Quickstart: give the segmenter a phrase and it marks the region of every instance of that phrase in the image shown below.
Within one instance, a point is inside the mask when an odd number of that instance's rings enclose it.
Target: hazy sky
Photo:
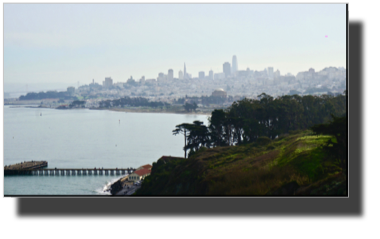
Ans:
[[[186,61],[187,72],[197,77],[199,71],[222,72],[222,64],[227,61],[231,63],[233,54],[237,56],[239,70],[251,69],[260,70],[270,66],[284,74],[288,72],[295,74],[313,67],[317,71],[329,66],[346,67],[346,4],[340,4],[4,4],[4,84],[64,83],[72,84],[80,81],[80,85],[90,83],[92,79],[101,84],[105,77],[112,77],[115,82],[125,82],[131,75],[135,79],[140,79],[144,75],[146,79],[157,78],[159,72],[167,73],[170,68],[174,70],[174,76],[178,78],[178,72]]]

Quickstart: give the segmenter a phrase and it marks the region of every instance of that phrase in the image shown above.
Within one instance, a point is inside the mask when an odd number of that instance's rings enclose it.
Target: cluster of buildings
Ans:
[[[262,70],[252,70],[249,68],[240,71],[238,67],[237,56],[232,56],[232,64],[228,62],[223,63],[223,72],[214,73],[211,69],[207,74],[203,71],[198,72],[198,76],[193,76],[188,71],[185,63],[183,68],[175,77],[173,69],[169,69],[167,74],[160,72],[156,78],[152,79],[147,79],[143,76],[138,80],[131,77],[126,81],[115,83],[111,77],[106,77],[101,86],[93,81],[88,85],[80,86],[77,90],[70,86],[67,90],[81,96],[85,96],[89,103],[95,106],[99,98],[115,99],[128,96],[131,97],[143,97],[152,100],[166,102],[170,103],[179,98],[197,96],[197,97],[224,94],[239,99],[244,97],[253,98],[264,92],[275,97],[295,92],[299,94],[312,94],[341,93],[346,89],[346,69],[342,67],[338,68],[334,67],[328,67],[318,72],[312,68],[294,75],[289,73],[282,75],[279,69],[276,70],[272,67],[268,67]],[[213,93],[217,88],[219,93]]]

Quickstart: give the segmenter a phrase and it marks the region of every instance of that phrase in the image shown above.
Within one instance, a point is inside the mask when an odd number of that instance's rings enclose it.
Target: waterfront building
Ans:
[[[148,164],[141,166],[135,170],[146,169],[151,169],[152,167],[152,165]]]
[[[139,181],[145,178],[145,177],[150,175],[151,171],[151,169],[142,168],[144,169],[137,170],[128,176],[128,181],[132,181],[134,182]]]

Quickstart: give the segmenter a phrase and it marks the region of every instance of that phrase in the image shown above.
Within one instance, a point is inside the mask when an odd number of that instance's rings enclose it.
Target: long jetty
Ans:
[[[129,174],[133,173],[136,169],[132,168],[80,168],[82,169],[76,168],[57,168],[51,169],[47,168],[47,161],[34,162],[26,162],[14,165],[4,166],[4,175],[41,175],[60,176],[83,175],[120,175]]]

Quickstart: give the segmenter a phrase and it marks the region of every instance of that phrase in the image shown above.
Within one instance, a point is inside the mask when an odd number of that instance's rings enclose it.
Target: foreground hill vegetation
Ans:
[[[346,171],[340,167],[340,161],[323,148],[329,140],[334,140],[332,136],[318,136],[309,130],[298,132],[294,132],[271,140],[265,137],[260,138],[256,142],[238,146],[227,146],[208,149],[202,148],[187,159],[181,158],[162,158],[153,164],[152,173],[144,181],[141,189],[137,191],[137,195],[347,195],[346,186]]]
[[[172,134],[182,133],[185,138],[185,158],[162,158],[153,164],[152,173],[144,181],[140,190],[136,191],[136,195],[347,195],[346,160],[346,100],[345,95],[333,96],[286,96],[275,99],[262,93],[260,100],[244,100],[236,102],[226,110],[214,110],[209,120],[209,125],[205,126],[202,122],[196,121],[192,124],[178,124]],[[190,151],[188,159],[186,159],[188,149]]]

